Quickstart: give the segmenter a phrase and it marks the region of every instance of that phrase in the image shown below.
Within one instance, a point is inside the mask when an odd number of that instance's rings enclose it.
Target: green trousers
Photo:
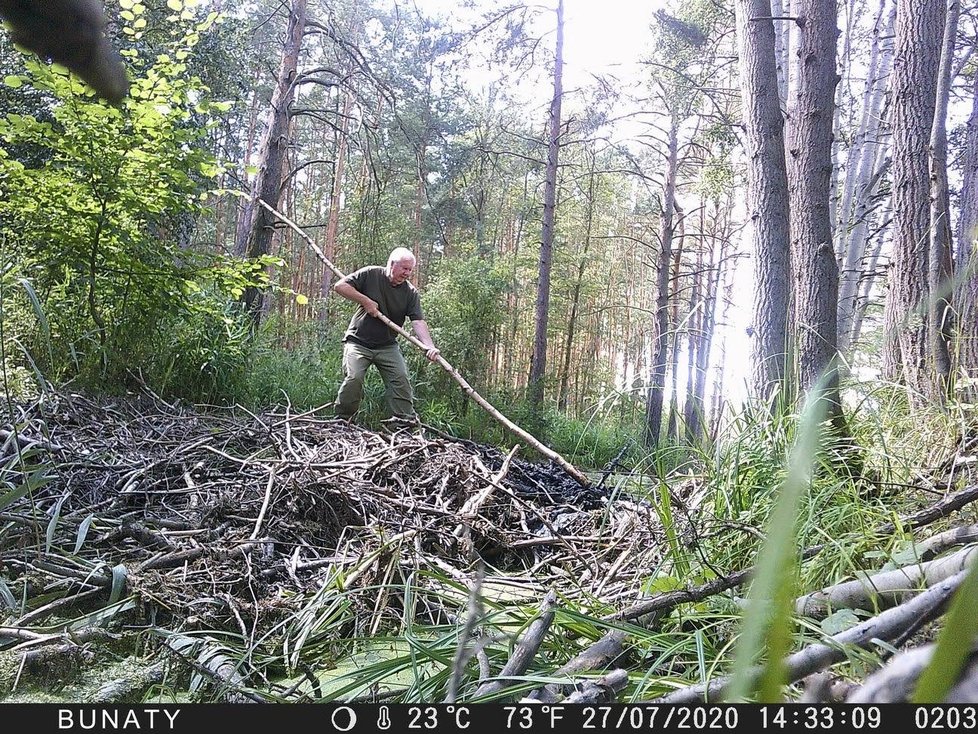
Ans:
[[[405,361],[398,344],[374,349],[351,342],[345,342],[343,356],[344,379],[339,388],[335,406],[336,416],[352,420],[360,406],[366,373],[370,365],[375,365],[380,373],[386,388],[386,400],[389,413],[394,416],[404,418],[414,418],[413,391]]]

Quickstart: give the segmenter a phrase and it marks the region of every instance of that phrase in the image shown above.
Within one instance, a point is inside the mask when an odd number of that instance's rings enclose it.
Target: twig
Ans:
[[[273,467],[269,472],[269,477],[266,484],[264,497],[261,509],[257,518],[254,529],[250,536],[250,540],[254,540],[259,536],[262,524],[270,502],[271,492],[276,476],[277,469]]]

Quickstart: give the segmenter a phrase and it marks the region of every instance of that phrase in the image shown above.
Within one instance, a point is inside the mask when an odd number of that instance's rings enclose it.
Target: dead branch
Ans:
[[[888,610],[856,626],[829,638],[827,642],[810,645],[785,659],[785,668],[788,680],[794,682],[846,659],[846,645],[869,650],[879,639],[887,643],[899,636],[909,627],[914,625],[919,616],[932,613],[934,609],[944,609],[951,597],[961,584],[969,571],[961,571],[945,581],[922,592],[903,604]],[[653,700],[656,703],[690,703],[721,700],[725,688],[730,680],[728,676],[715,679],[706,684],[692,686]],[[751,675],[757,676],[761,671],[756,668]]]
[[[625,633],[619,630],[613,630],[595,642],[554,672],[551,677],[569,676],[583,672],[605,669],[621,656]],[[561,701],[575,685],[571,680],[564,684],[551,683],[530,693],[525,699],[544,703],[553,703]]]
[[[928,644],[896,654],[887,665],[867,677],[861,686],[854,689],[846,699],[846,703],[903,703],[908,702],[923,672],[931,662],[937,644]],[[953,687],[944,703],[975,703],[978,690],[978,659],[976,655],[978,648],[973,648],[970,659],[965,665],[958,683]]]
[[[860,609],[869,610],[889,607],[900,603],[915,593],[922,586],[930,586],[939,583],[970,566],[978,555],[978,546],[970,546],[946,557],[864,577],[831,586],[796,599],[795,610],[797,614],[820,619],[839,609]]]
[[[612,702],[617,699],[617,694],[626,687],[629,678],[626,669],[617,669],[598,679],[583,683],[579,689],[562,701],[563,704],[591,704]]]
[[[549,591],[541,604],[540,612],[536,619],[531,623],[522,639],[509,660],[500,672],[497,678],[480,686],[474,694],[476,698],[496,693],[514,684],[510,677],[522,675],[529,667],[552,623],[554,615],[554,609],[557,597],[555,591]]]

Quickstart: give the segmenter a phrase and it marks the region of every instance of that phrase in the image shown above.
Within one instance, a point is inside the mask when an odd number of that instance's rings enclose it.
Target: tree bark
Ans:
[[[799,388],[804,392],[818,388],[827,403],[828,414],[836,423],[843,419],[837,365],[838,266],[834,255],[830,215],[831,199],[833,116],[835,90],[838,80],[836,69],[837,24],[835,0],[802,0],[796,4],[796,13],[805,20],[800,36],[796,114],[791,127],[791,162],[794,172],[790,201],[795,291]]]
[[[250,199],[242,215],[247,225],[240,230],[241,239],[236,244],[236,251],[244,252],[247,259],[257,258],[269,253],[272,239],[274,219],[263,207],[257,206],[260,199],[276,210],[280,198],[284,160],[289,141],[290,109],[294,94],[294,83],[306,20],[306,0],[293,0],[290,8],[287,36],[271,102],[270,119],[261,147],[258,166],[259,170],[253,185]],[[264,297],[261,289],[249,285],[241,298],[255,324],[260,323]]]
[[[564,0],[557,0],[557,31],[554,73],[554,92],[550,107],[548,146],[542,231],[538,271],[538,285],[535,314],[535,327],[534,346],[529,377],[529,397],[535,413],[539,416],[543,404],[547,357],[547,336],[549,316],[550,279],[554,242],[554,230],[561,120],[564,26]]]
[[[929,307],[930,346],[932,355],[938,397],[946,396],[949,387],[952,369],[950,343],[952,336],[952,254],[949,187],[947,171],[948,163],[948,146],[946,121],[954,61],[955,44],[960,8],[960,0],[947,0],[944,30],[933,120],[930,138],[930,239],[928,285],[931,296]]]
[[[892,162],[894,235],[892,268],[886,310],[886,330],[894,336],[898,349],[893,355],[899,363],[884,365],[886,378],[906,384],[911,403],[916,404],[936,397],[937,387],[932,377],[933,362],[930,356],[927,312],[930,296],[928,283],[930,218],[928,145],[934,116],[941,41],[944,28],[945,0],[898,0],[894,65],[893,145]]]
[[[784,141],[784,128],[777,81],[775,54],[775,31],[770,0],[738,0],[735,4],[748,161],[747,205],[750,218],[755,273],[754,286],[755,291],[751,363],[752,390],[756,397],[767,400],[786,388],[788,321],[790,295],[789,203]]]

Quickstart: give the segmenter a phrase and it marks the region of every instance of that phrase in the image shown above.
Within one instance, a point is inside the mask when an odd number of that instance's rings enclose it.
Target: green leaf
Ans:
[[[305,295],[301,294],[296,294],[295,301],[300,305],[304,305],[308,304],[309,300]]]
[[[41,487],[45,484],[50,481],[51,477],[46,473],[46,469],[42,468],[35,471],[28,475],[27,479],[23,482],[0,496],[0,511],[5,509],[29,493]]]
[[[978,614],[974,613],[978,605],[978,565],[972,556],[970,570],[952,599],[945,623],[939,634],[935,650],[930,663],[921,675],[910,702],[918,704],[942,702],[956,682],[961,671],[974,646],[974,642],[978,634]]]
[[[4,84],[11,88],[18,88],[22,87],[24,83],[24,79],[22,77],[14,75],[9,75],[4,77]]]
[[[166,6],[175,12],[180,12],[183,8],[183,2],[180,0],[167,0]]]
[[[823,620],[820,625],[821,629],[826,636],[833,636],[857,625],[860,621],[859,617],[850,609],[840,609]]]
[[[46,529],[46,540],[45,551],[50,554],[53,543],[53,540],[57,530],[57,527],[60,521],[60,514],[62,506],[68,495],[64,494],[58,501],[55,506],[50,520]]]

